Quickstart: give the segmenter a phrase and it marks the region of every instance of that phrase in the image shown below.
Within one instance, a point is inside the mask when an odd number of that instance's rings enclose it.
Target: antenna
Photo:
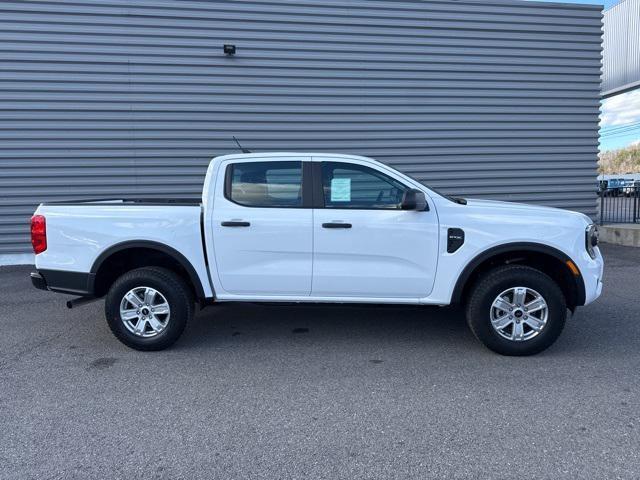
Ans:
[[[234,140],[238,147],[242,152],[243,153],[252,153],[250,150],[243,148],[235,136],[232,136],[233,140]]]

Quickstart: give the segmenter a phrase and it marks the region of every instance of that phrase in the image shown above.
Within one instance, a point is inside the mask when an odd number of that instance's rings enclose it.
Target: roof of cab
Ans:
[[[327,153],[294,152],[293,152],[255,152],[251,153],[238,153],[225,155],[216,157],[212,160],[221,161],[233,159],[262,159],[294,157],[321,157],[324,159],[330,158],[341,159],[348,159],[364,161],[375,163],[380,163],[375,160],[368,157],[347,154]]]

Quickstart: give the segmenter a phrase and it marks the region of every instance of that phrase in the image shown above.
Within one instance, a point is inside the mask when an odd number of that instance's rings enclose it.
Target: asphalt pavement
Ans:
[[[605,245],[605,291],[599,302],[576,311],[558,342],[543,354],[526,358],[504,358],[487,350],[471,336],[459,309],[430,307],[220,305],[201,310],[176,346],[164,352],[144,353],[128,349],[112,336],[104,319],[102,301],[71,310],[65,308],[66,296],[32,289],[26,267],[0,267],[0,479],[214,479],[393,479],[397,478],[496,479],[636,479],[640,477],[640,249]]]

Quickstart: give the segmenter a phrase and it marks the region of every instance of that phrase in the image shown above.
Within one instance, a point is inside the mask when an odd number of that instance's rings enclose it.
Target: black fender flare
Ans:
[[[171,257],[181,265],[187,273],[195,289],[196,294],[199,300],[205,300],[204,290],[200,279],[195,269],[189,260],[181,253],[175,249],[162,243],[145,240],[135,240],[133,241],[125,241],[111,246],[104,251],[97,257],[92,266],[90,271],[94,276],[98,272],[104,261],[112,255],[120,251],[133,248],[145,248],[155,250],[165,254]]]
[[[462,302],[462,294],[466,285],[474,270],[485,261],[497,255],[510,252],[519,251],[528,251],[547,254],[557,259],[566,265],[566,261],[571,261],[578,269],[579,275],[571,275],[575,282],[576,302],[576,306],[584,305],[586,296],[585,291],[585,285],[582,276],[575,262],[567,255],[556,248],[547,245],[531,242],[515,242],[498,245],[488,249],[482,252],[475,257],[467,264],[458,278],[452,294],[451,303],[458,304]]]

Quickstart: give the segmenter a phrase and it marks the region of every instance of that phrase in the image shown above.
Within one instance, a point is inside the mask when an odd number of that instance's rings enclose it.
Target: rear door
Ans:
[[[314,156],[314,176],[315,196],[322,199],[317,204],[323,208],[314,209],[314,258],[312,296],[328,297],[399,298],[419,298],[427,296],[433,288],[438,256],[438,220],[432,204],[429,211],[407,211],[399,209],[404,192],[411,188],[402,182],[401,177],[388,170],[383,171],[370,164],[354,161],[318,161]]]
[[[310,183],[310,164],[305,162],[308,158],[288,157],[280,161],[272,158],[240,160],[231,160],[221,165],[217,178],[215,200],[212,216],[213,244],[218,276],[223,289],[228,293],[243,295],[309,295],[311,290],[312,250],[312,217]],[[303,184],[309,183],[309,189]]]

